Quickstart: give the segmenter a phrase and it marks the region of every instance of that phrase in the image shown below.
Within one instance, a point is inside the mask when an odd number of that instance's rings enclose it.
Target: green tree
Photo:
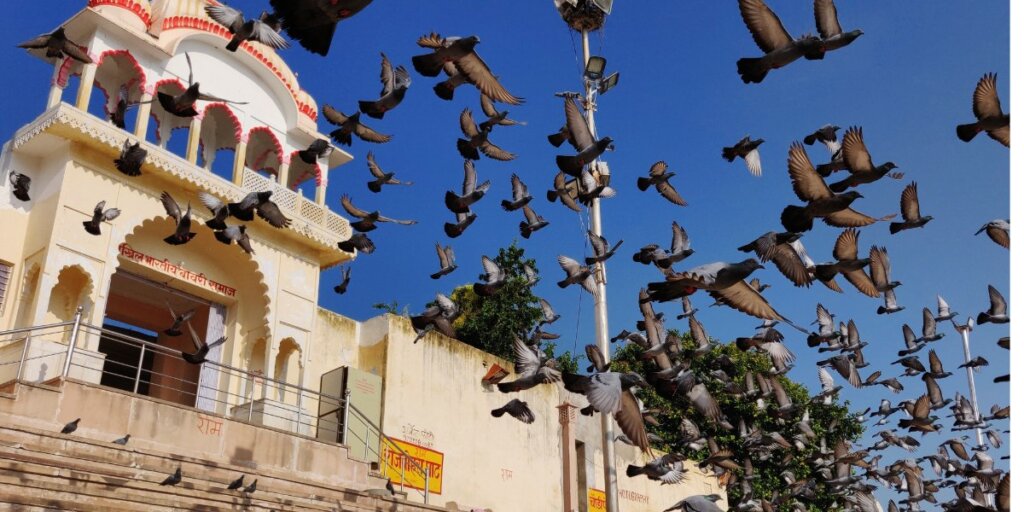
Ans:
[[[745,446],[739,432],[739,418],[745,418],[748,429],[760,428],[764,432],[777,431],[789,440],[798,433],[794,421],[780,422],[774,413],[778,407],[772,398],[764,399],[764,409],[759,409],[754,399],[726,392],[726,384],[708,374],[718,367],[716,360],[725,355],[735,366],[733,382],[740,387],[744,386],[744,375],[749,371],[767,374],[772,368],[771,360],[764,354],[756,351],[743,352],[733,344],[715,344],[708,354],[691,359],[691,369],[719,403],[723,416],[736,428],[727,430],[707,420],[682,398],[668,400],[650,388],[638,388],[636,393],[646,408],[661,410],[660,425],[648,426],[648,430],[662,438],[664,443],[652,443],[660,450],[682,454],[697,462],[708,456],[707,449],[691,450],[682,441],[679,427],[681,418],[688,418],[700,428],[701,432],[714,438],[720,448],[734,452],[733,460],[742,465],[747,456],[753,458],[756,478],[753,482],[754,497],[771,500],[773,492],[784,493],[787,487],[780,474],[789,470],[799,479],[812,476],[812,469],[808,463],[808,456],[823,440],[829,450],[840,438],[856,442],[864,428],[849,411],[847,402],[827,405],[813,400],[804,386],[783,376],[778,377],[791,399],[801,412],[808,408],[811,425],[818,437],[801,452],[795,446],[788,454],[783,450],[774,451],[772,456],[761,461]],[[653,361],[640,359],[642,348],[630,343],[616,350],[611,368],[616,371],[635,371],[643,375],[658,368]],[[828,510],[835,500],[834,496],[823,493],[806,503],[808,510]],[[688,333],[681,336],[684,354],[691,354],[696,345]],[[740,501],[742,490],[737,484],[729,490],[729,503],[734,506]]]

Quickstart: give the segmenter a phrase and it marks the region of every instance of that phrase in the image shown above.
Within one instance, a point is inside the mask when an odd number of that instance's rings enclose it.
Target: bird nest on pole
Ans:
[[[606,15],[596,4],[590,0],[581,0],[574,6],[568,2],[563,3],[560,9],[560,12],[563,19],[572,29],[581,33],[586,32],[594,31],[602,28]]]

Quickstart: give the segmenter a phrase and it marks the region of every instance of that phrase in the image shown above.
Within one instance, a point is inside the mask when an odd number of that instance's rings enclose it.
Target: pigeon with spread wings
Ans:
[[[403,225],[413,225],[418,222],[414,220],[401,220],[393,219],[381,215],[379,211],[368,212],[360,209],[352,204],[349,196],[346,194],[341,197],[342,206],[348,214],[361,220],[351,224],[352,229],[359,232],[365,233],[376,229],[376,222],[393,223]]]
[[[384,172],[377,163],[371,150],[367,155],[367,165],[374,179],[366,184],[370,191],[376,193],[381,192],[383,185],[413,185],[413,182],[404,182],[397,179],[394,172]]]
[[[587,165],[596,159],[607,150],[614,150],[611,137],[604,137],[600,140],[596,140],[574,99],[566,95],[564,99],[564,111],[566,119],[566,128],[568,132],[568,140],[578,153],[570,156],[560,155],[556,157],[556,163],[561,171],[572,176],[579,178]]]
[[[323,115],[326,120],[339,128],[331,132],[330,135],[334,140],[343,145],[351,146],[352,142],[352,135],[354,134],[363,141],[380,144],[388,142],[392,139],[392,135],[384,135],[368,127],[360,122],[360,117],[361,113],[357,111],[350,116],[346,115],[330,106],[325,104],[322,108]]]
[[[359,110],[373,119],[383,119],[387,112],[397,107],[402,101],[411,83],[411,78],[407,70],[402,66],[394,67],[384,53],[380,54],[382,59],[380,80],[383,86],[378,99],[373,101],[359,101]]]
[[[795,40],[788,33],[778,17],[762,0],[740,0],[739,5],[741,16],[747,28],[764,55],[756,58],[742,58],[737,61],[737,70],[744,83],[761,83],[770,70],[783,67],[803,57],[809,60],[818,60],[823,58],[825,53],[824,43],[819,37],[807,35]]]
[[[516,155],[502,149],[489,141],[490,127],[481,127],[476,124],[469,108],[465,108],[460,115],[460,128],[466,138],[457,138],[457,149],[464,158],[471,160],[479,160],[481,151],[490,158],[501,161],[509,161],[514,159]]]
[[[228,29],[232,36],[226,47],[228,51],[235,52],[244,41],[256,41],[275,49],[284,49],[290,45],[278,32],[279,19],[264,11],[258,19],[246,19],[242,12],[226,5],[207,5],[204,10],[213,20]]]
[[[93,59],[88,55],[88,49],[75,43],[67,38],[64,27],[60,27],[51,33],[42,35],[35,38],[17,45],[18,47],[30,50],[45,50],[45,55],[48,59],[53,58],[62,59],[66,57],[70,58],[85,64],[89,64],[93,63]]]
[[[447,63],[451,64],[457,72],[465,77],[466,82],[472,84],[493,101],[513,105],[520,105],[524,100],[509,93],[475,50],[480,40],[478,36],[443,38],[435,32],[419,38],[417,44],[422,47],[433,49],[431,53],[412,57],[414,68],[424,76],[437,77]]]
[[[978,121],[971,123],[957,125],[956,132],[959,139],[965,142],[970,142],[978,133],[985,132],[993,139],[1007,147],[1010,147],[1010,115],[1003,113],[996,88],[996,73],[987,73],[979,80],[973,95],[973,112]]]
[[[278,18],[290,37],[298,41],[303,47],[311,52],[324,56],[329,52],[337,23],[353,16],[369,5],[373,0],[271,0],[270,3],[274,10],[274,16]]]

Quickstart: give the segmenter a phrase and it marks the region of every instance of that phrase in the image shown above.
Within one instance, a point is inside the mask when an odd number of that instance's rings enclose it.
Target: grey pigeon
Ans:
[[[540,325],[549,324],[553,323],[559,319],[560,315],[556,314],[549,302],[544,299],[539,299],[539,303],[542,315],[541,319],[539,322]]]
[[[645,475],[649,480],[659,481],[663,484],[676,484],[681,482],[686,478],[685,474],[687,470],[682,463],[687,458],[679,454],[666,454],[652,460],[643,466],[627,465],[626,471],[626,475],[631,478],[636,476]]]
[[[692,317],[699,310],[692,307],[691,302],[688,296],[682,298],[682,304],[683,314],[677,315],[677,319],[680,319]]]
[[[997,219],[987,223],[974,234],[977,235],[984,231],[992,241],[1005,248],[1009,249],[1010,243],[1010,220]]]
[[[461,138],[457,139],[457,149],[464,158],[471,160],[479,160],[480,152],[492,159],[503,161],[511,161],[517,156],[502,149],[488,140],[491,129],[489,126],[478,126],[474,120],[470,108],[465,108],[460,115],[460,127],[465,139]]]
[[[298,152],[298,155],[303,162],[311,165],[315,165],[319,159],[333,153],[334,148],[328,140],[318,138],[311,143],[307,148]]]
[[[936,341],[944,337],[946,333],[937,333],[937,320],[929,309],[925,307],[922,312],[923,318],[923,323],[921,341],[928,342]]]
[[[836,260],[835,268],[849,282],[863,294],[873,298],[877,298],[880,294],[876,287],[875,282],[882,282],[883,276],[879,275],[875,280],[871,279],[864,270],[864,267],[876,260],[858,257],[858,245],[859,231],[851,228],[843,231],[837,239],[833,251],[833,255]],[[888,281],[888,274],[886,270],[884,280]],[[878,265],[880,269],[885,269],[885,265]]]
[[[758,47],[766,54],[756,58],[742,58],[737,61],[737,69],[744,83],[761,83],[771,69],[778,69],[803,57],[809,60],[818,60],[823,58],[826,50],[823,41],[815,36],[807,35],[795,40],[788,33],[775,13],[761,0],[740,0],[739,5],[741,15],[746,26]]]
[[[251,494],[255,492],[256,491],[258,479],[254,479],[249,485],[242,489],[242,492],[246,494]]]
[[[435,331],[452,338],[457,337],[451,323],[460,313],[460,307],[446,295],[438,293],[435,297],[434,304],[430,306],[420,314],[410,318],[410,322],[417,333],[414,344],[431,331]]]
[[[1001,324],[1010,322],[1010,320],[1006,310],[1007,306],[1005,300],[998,290],[997,291],[992,285],[988,285],[988,290],[990,302],[990,306],[988,310],[977,315],[977,324],[992,323]]]
[[[349,252],[353,252],[357,251],[366,254],[370,254],[374,252],[375,246],[371,239],[366,235],[362,233],[353,233],[349,239],[338,243],[338,248],[343,251]]]
[[[393,219],[381,215],[379,211],[368,212],[353,205],[349,196],[346,194],[341,197],[341,202],[344,209],[348,214],[360,220],[351,224],[352,229],[359,232],[368,232],[376,229],[376,222],[393,223],[403,225],[414,225],[418,222],[414,220],[401,220]]]
[[[618,248],[622,245],[623,241],[619,240],[614,246],[609,247],[608,241],[602,236],[597,235],[588,229],[588,238],[594,250],[594,256],[585,258],[586,265],[592,265],[597,263],[606,261],[613,256]]]
[[[512,201],[506,200],[501,201],[502,208],[506,211],[514,211],[528,204],[534,198],[530,194],[526,186],[521,180],[518,175],[513,173],[511,176],[512,190]]]
[[[956,132],[959,139],[965,142],[969,142],[979,133],[984,131],[993,139],[1008,147],[1010,146],[1010,115],[1003,113],[996,88],[996,73],[987,73],[979,80],[973,95],[973,112],[978,121],[971,123],[957,125]]]
[[[189,205],[183,214],[177,202],[165,191],[161,195],[161,201],[168,216],[170,216],[175,222],[175,232],[164,239],[165,243],[172,245],[182,245],[192,240],[197,234],[190,231],[191,227],[191,206]]]
[[[397,107],[403,99],[411,83],[411,78],[407,70],[402,66],[394,67],[382,51],[381,72],[380,79],[382,86],[379,99],[372,101],[359,101],[359,110],[373,119],[382,119],[387,112]]]
[[[477,216],[475,213],[469,212],[465,213],[456,213],[456,223],[449,223],[447,221],[444,225],[444,230],[447,236],[451,238],[456,238],[462,234],[476,220]]]
[[[933,217],[929,215],[925,216],[920,216],[920,206],[918,198],[917,183],[913,182],[905,188],[901,195],[900,208],[903,222],[891,222],[889,228],[891,234],[895,234],[904,230],[924,227]]]
[[[602,181],[598,181],[591,172],[583,172],[577,182],[579,186],[577,199],[584,205],[591,206],[596,199],[613,197],[616,193],[614,189],[606,184]]]
[[[841,193],[850,188],[865,184],[871,183],[887,176],[896,179],[902,178],[902,173],[892,173],[891,170],[898,167],[892,162],[887,162],[879,166],[875,166],[863,140],[862,129],[855,126],[848,129],[844,134],[842,145],[842,153],[844,162],[850,173],[849,177],[828,186],[834,193]]]
[[[131,143],[131,139],[126,139],[122,147],[121,153],[118,158],[114,160],[115,168],[122,173],[129,176],[137,176],[141,174],[141,168],[148,154],[147,150],[141,147],[141,142]]]
[[[481,93],[480,97],[481,109],[488,118],[488,125],[510,126],[519,125],[526,125],[526,122],[517,121],[507,118],[508,111],[498,112],[494,105],[493,101],[485,94]]]
[[[330,133],[331,138],[337,142],[344,145],[351,146],[353,134],[362,140],[367,142],[380,144],[388,142],[392,139],[391,135],[382,134],[361,123],[360,118],[361,113],[358,111],[349,116],[335,109],[329,105],[325,104],[322,108],[323,116],[330,124],[340,127]]]
[[[328,2],[317,0],[271,0],[270,3],[274,10],[274,15],[281,20],[282,26],[292,38],[298,41],[305,49],[325,57],[329,52],[336,27],[338,22],[352,17],[370,4],[373,0],[332,0]]]
[[[796,142],[789,149],[788,170],[796,196],[807,204],[803,206],[789,205],[783,211],[781,217],[782,225],[790,232],[803,232],[812,229],[814,218],[823,218],[826,224],[837,227],[862,227],[872,224],[878,220],[851,209],[850,206],[856,199],[864,197],[858,192],[852,191],[836,195],[827,185],[815,169],[801,144]]]
[[[480,56],[476,53],[475,48],[481,42],[478,36],[443,38],[434,32],[418,39],[417,44],[422,47],[432,49],[431,53],[416,56],[412,59],[415,70],[426,77],[436,77],[449,62],[457,72],[464,77],[465,81],[472,84],[493,101],[513,105],[520,105],[524,100],[511,94],[500,82]]]
[[[282,228],[290,226],[291,220],[284,216],[277,204],[271,201],[272,191],[253,192],[246,194],[238,203],[227,203],[226,206],[231,216],[246,222],[254,220],[254,214],[266,221],[275,228]],[[219,202],[203,202],[212,212],[218,208]]]
[[[938,314],[935,318],[935,321],[939,322],[943,321],[950,320],[958,314],[957,312],[952,312],[948,304],[941,296],[937,296],[937,304]]]
[[[111,442],[115,444],[123,446],[127,445],[131,437],[130,433],[126,435]]]
[[[210,102],[244,105],[248,103],[229,100],[202,92],[199,82],[194,81],[194,75],[190,55],[186,51],[185,56],[189,71],[188,86],[186,90],[176,95],[158,91],[156,100],[150,100],[159,103],[164,110],[176,117],[191,118],[200,115],[196,109],[196,102],[200,100]]]
[[[528,205],[521,207],[524,214],[525,220],[520,222],[519,227],[521,236],[524,238],[529,239],[531,234],[549,225],[549,222],[542,217],[536,214],[532,208]]]
[[[50,34],[41,35],[35,38],[21,43],[17,47],[31,50],[36,49],[45,50],[45,56],[48,58],[62,59],[68,57],[85,64],[89,64],[93,63],[93,59],[87,54],[87,49],[75,43],[67,38],[64,27],[60,27]]]
[[[857,29],[850,31],[844,31],[840,25],[836,8],[833,0],[815,0],[814,5],[814,17],[819,35],[826,52],[835,51],[850,44],[860,36],[863,35],[863,31]]]
[[[122,212],[116,208],[105,209],[105,201],[101,201],[95,206],[91,220],[82,222],[87,233],[97,236],[101,235],[100,227],[102,222],[116,219]]]
[[[223,336],[212,342],[208,343],[204,340],[201,340],[192,327],[190,323],[186,323],[196,350],[194,353],[190,353],[182,351],[181,355],[184,360],[190,364],[197,365],[206,362],[206,357],[210,350],[226,342],[227,337]]]
[[[445,195],[445,204],[448,209],[454,213],[468,213],[470,206],[480,200],[490,188],[490,180],[478,185],[478,175],[472,160],[468,159],[464,161],[464,177],[461,195],[451,191],[447,191]]]
[[[231,209],[217,197],[200,190],[199,196],[200,202],[211,211],[212,217],[204,223],[206,226],[214,230],[224,230],[228,228],[226,220],[231,214]]]
[[[227,488],[229,490],[236,490],[240,488],[244,485],[244,481],[245,475],[241,475],[235,480],[230,483]]]
[[[30,200],[29,190],[31,185],[31,178],[24,174],[11,170],[9,174],[9,181],[12,186],[12,192],[15,197],[20,200],[26,202]]]
[[[570,374],[563,374],[566,390],[585,395],[596,412],[612,414],[620,428],[630,441],[643,452],[651,454],[649,441],[639,403],[631,390],[632,386],[648,386],[641,376],[635,373],[623,373],[608,371],[585,376]]]
[[[721,496],[714,494],[706,495],[695,495],[684,499],[664,510],[663,512],[670,512],[676,510],[683,512],[721,512],[721,510],[715,503],[721,499]]]
[[[578,180],[572,179],[567,179],[567,175],[560,171],[555,175],[553,190],[548,190],[546,196],[549,202],[560,201],[564,206],[577,213],[582,211],[581,207],[576,203],[579,196],[579,184]]]
[[[686,206],[687,202],[680,196],[678,192],[668,181],[671,177],[675,176],[675,172],[668,172],[668,165],[663,161],[659,161],[652,165],[649,171],[649,177],[639,177],[637,180],[638,188],[642,191],[646,191],[652,184],[658,192],[671,203],[681,206]]]
[[[455,263],[455,257],[451,246],[442,247],[439,243],[435,243],[435,247],[439,260],[440,270],[430,276],[433,279],[437,279],[454,271],[458,267]]]
[[[181,482],[182,478],[182,473],[180,465],[173,474],[165,478],[159,485],[162,486],[174,486]]]
[[[967,362],[957,367],[960,368],[979,368],[983,366],[988,366],[989,362],[985,358],[981,356],[976,356]]]
[[[177,337],[181,335],[181,326],[185,324],[193,317],[196,312],[195,308],[190,309],[180,314],[176,313],[169,302],[165,302],[172,318],[172,325],[163,331],[167,336]]]
[[[831,124],[826,124],[809,135],[805,136],[803,142],[807,145],[813,145],[816,141],[825,145],[831,155],[835,155],[841,148],[841,143],[838,141],[837,132],[841,127]]]
[[[404,182],[397,179],[394,172],[384,172],[378,165],[371,150],[367,155],[367,165],[374,179],[368,182],[367,185],[370,191],[376,193],[381,192],[383,185],[413,185],[413,182]]]
[[[485,283],[474,283],[473,288],[475,294],[482,297],[486,297],[491,296],[498,292],[506,283],[506,273],[501,267],[487,256],[482,256],[481,260],[485,273],[484,275]]]
[[[641,250],[633,255],[633,261],[645,264],[654,264],[663,270],[667,270],[671,268],[672,264],[682,261],[694,253],[688,236],[685,230],[677,222],[673,221],[672,226],[673,235],[669,253],[662,249],[656,244],[651,244],[640,249]]]
[[[527,402],[514,398],[501,407],[491,411],[491,415],[498,419],[506,413],[524,423],[529,424],[535,422],[535,417],[533,413],[529,408]]]
[[[61,434],[70,434],[76,431],[80,422],[81,418],[78,418],[74,420],[65,424],[61,431]]]
[[[214,232],[215,238],[220,242],[226,245],[231,245],[232,242],[237,243],[247,254],[253,254],[253,250],[250,239],[247,233],[245,225],[237,225],[233,226],[228,226],[223,230]]]
[[[577,261],[569,257],[559,254],[558,259],[559,264],[566,274],[566,278],[556,284],[561,288],[565,288],[573,284],[579,284],[588,292],[592,294],[596,294],[597,288],[597,282],[589,266],[580,265]]]
[[[762,173],[761,161],[759,155],[758,148],[764,141],[764,139],[760,139],[752,140],[748,134],[733,146],[729,147],[724,147],[722,151],[722,157],[729,162],[733,162],[738,157],[743,158],[747,168],[751,175],[759,177]]]
[[[288,47],[289,43],[278,34],[278,19],[264,11],[259,19],[246,19],[242,12],[223,4],[206,6],[205,11],[213,20],[228,29],[232,36],[226,47],[228,51],[235,52],[244,41],[255,41],[275,49],[283,49]]]
[[[562,172],[577,178],[582,175],[584,168],[607,150],[614,150],[611,137],[606,137],[596,140],[574,99],[567,96],[564,100],[564,109],[566,120],[566,127],[569,133],[568,140],[578,153],[570,156],[560,155],[556,157],[556,163]]]
[[[520,338],[515,337],[513,344],[515,359],[515,370],[518,378],[514,381],[498,383],[497,388],[503,393],[526,390],[538,385],[558,382],[561,378],[561,374],[555,367],[555,360],[544,357],[542,353],[527,345]]]
[[[744,252],[754,252],[762,263],[771,261],[785,277],[798,287],[810,287],[814,277],[812,270],[807,268],[800,254],[792,243],[798,240],[803,234],[786,232],[780,233],[769,231],[757,239],[737,249]]]
[[[342,279],[340,283],[333,288],[334,292],[339,295],[346,293],[351,279],[351,267],[346,267],[342,272]]]

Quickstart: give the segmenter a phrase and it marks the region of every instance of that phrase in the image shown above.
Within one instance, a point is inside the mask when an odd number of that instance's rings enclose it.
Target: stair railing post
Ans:
[[[73,324],[63,369],[62,372],[62,378],[66,380],[69,374],[71,363],[75,350],[82,319],[83,307],[79,306],[76,311]]]
[[[249,375],[250,387],[249,399],[248,416],[248,422],[251,423],[253,414],[254,403],[254,399],[256,383],[254,374],[250,373]]]
[[[16,382],[21,380],[23,373],[23,369],[31,341],[31,334],[25,338],[23,344],[23,348],[16,376]]]
[[[137,370],[134,384],[133,389],[133,393],[137,394],[141,378],[142,369],[143,369],[144,358],[146,351],[146,346],[142,345],[138,362]]]
[[[348,447],[348,432],[349,422],[350,400],[351,390],[347,388],[344,393],[344,402],[342,431],[342,444]]]

